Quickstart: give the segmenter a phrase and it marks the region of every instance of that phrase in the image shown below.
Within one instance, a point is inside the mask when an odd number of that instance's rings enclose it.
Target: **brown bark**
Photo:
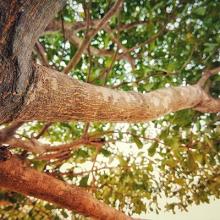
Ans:
[[[108,220],[126,220],[133,219],[120,212],[93,198],[91,194],[79,187],[69,185],[49,175],[40,172],[33,169],[29,167],[22,161],[13,155],[12,158],[6,161],[0,161],[0,186],[10,190],[14,191],[37,198],[49,201],[67,209],[74,210],[81,214],[99,219]]]
[[[14,0],[10,1],[0,1],[0,78],[0,122],[12,121],[14,113],[19,111],[22,105],[28,90],[33,81],[34,75],[34,70],[32,65],[31,56],[34,45],[38,38],[55,15],[64,5],[65,0],[56,0],[52,1],[46,0],[40,0],[36,1],[32,0],[23,1]]]
[[[17,117],[18,120],[25,121],[37,120],[44,121],[65,121],[76,120],[89,122],[90,121],[127,122],[142,122],[152,120],[169,113],[188,108],[208,107],[210,112],[219,112],[219,106],[212,106],[211,103],[219,103],[219,101],[213,100],[210,99],[210,104],[206,106],[207,95],[202,88],[198,85],[174,87],[166,88],[150,92],[145,94],[141,94],[136,92],[129,92],[117,91],[106,88],[100,86],[96,86],[78,81],[58,72],[41,66],[36,66],[36,78],[32,88],[30,89],[29,94],[23,109]]]
[[[31,60],[31,55],[34,45],[41,34],[50,21],[64,4],[66,0],[40,0],[36,1],[32,0],[22,1],[13,0],[11,1],[0,1],[0,23],[0,122],[4,122],[15,118],[19,121],[30,121],[34,120],[49,121],[62,121],[77,120],[89,122],[91,121],[126,122],[141,122],[154,119],[171,112],[187,108],[193,108],[203,111],[216,112],[220,111],[220,106],[219,101],[214,99],[207,95],[199,84],[185,87],[167,88],[144,94],[129,92],[115,91],[102,87],[98,87],[75,80],[63,74],[42,66],[32,65]],[[14,156],[4,162],[0,157],[0,186],[18,192],[55,203],[62,207],[77,211],[77,212],[100,219],[131,219],[120,212],[119,212],[96,200],[88,193],[78,187],[68,185],[48,175],[39,172],[26,166],[21,160]],[[95,30],[90,32],[89,39],[81,49],[82,51],[88,46],[91,39],[97,32]],[[108,19],[104,19],[98,24],[97,29],[99,29],[105,25]],[[122,1],[120,0],[115,3],[115,11]],[[11,155],[6,153],[3,160],[7,159]],[[112,15],[107,13],[104,18],[108,18]],[[7,137],[3,136],[1,138],[8,142]],[[75,61],[67,67],[71,69]]]

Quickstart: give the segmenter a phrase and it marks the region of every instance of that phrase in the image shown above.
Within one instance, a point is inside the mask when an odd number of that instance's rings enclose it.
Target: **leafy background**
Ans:
[[[40,159],[39,155],[24,151],[18,148],[13,151],[27,158],[33,167],[56,177],[68,183],[78,185],[85,188],[92,193],[99,199],[110,205],[131,215],[153,212],[160,213],[163,208],[170,211],[185,210],[192,204],[209,203],[210,199],[220,197],[220,139],[219,114],[203,114],[189,109],[170,114],[149,123],[127,124],[66,122],[50,124],[38,141],[54,145],[71,142],[85,136],[93,136],[97,137],[94,145],[84,145],[77,150],[73,149],[68,151],[56,158],[48,160]],[[166,1],[158,0],[125,0],[121,11],[109,21],[109,31],[103,29],[93,38],[89,47],[82,56],[81,59],[69,75],[82,81],[125,91],[138,91],[143,93],[164,87],[195,84],[201,76],[203,68],[212,69],[220,64],[220,15],[219,10],[220,4],[219,0],[196,0],[192,1],[170,0]],[[65,26],[71,26],[87,19],[85,12],[87,8],[91,20],[100,20],[111,7],[114,1],[99,0],[83,1],[68,1],[64,9],[57,15],[56,20],[61,28],[56,30],[47,29],[44,35],[40,37],[39,42],[47,55],[48,65],[52,68],[62,71],[76,52],[79,45],[73,43],[70,38],[71,34],[82,40],[85,35],[88,27],[80,30],[67,31]],[[0,207],[0,219],[63,219],[68,218],[84,219],[84,217],[64,209],[59,209],[52,204],[12,192],[0,190],[0,200],[8,202]],[[17,132],[17,136],[27,139],[32,139],[40,133],[46,123],[36,121],[23,125]],[[208,82],[211,94],[215,97],[220,97],[220,76],[216,75]],[[37,50],[32,53],[35,61],[44,65]],[[126,28],[126,24],[139,23],[131,28]],[[104,57],[100,51],[107,51],[109,55]],[[160,204],[162,198],[166,198],[166,204]],[[93,49],[97,49],[98,54],[93,54]]]

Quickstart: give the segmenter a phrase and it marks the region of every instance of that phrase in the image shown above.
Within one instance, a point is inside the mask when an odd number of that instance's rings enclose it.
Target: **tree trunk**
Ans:
[[[93,198],[92,195],[81,188],[76,186],[71,186],[61,181],[56,179],[50,175],[44,174],[29,167],[22,161],[15,156],[11,156],[13,157],[6,161],[0,161],[0,186],[5,188],[9,190],[15,191],[26,195],[45,200],[56,204],[64,208],[75,211],[84,215],[84,216],[88,216],[103,220],[126,220],[133,219],[120,212]]]
[[[0,123],[13,120],[24,121],[40,120],[43,121],[62,121],[77,120],[84,121],[133,122],[141,122],[154,119],[171,112],[187,108],[194,108],[201,111],[217,112],[220,111],[220,102],[209,97],[203,90],[199,84],[185,87],[167,88],[144,94],[133,92],[127,92],[117,91],[84,83],[73,79],[63,74],[44,67],[32,64],[31,59],[32,50],[35,43],[48,24],[55,15],[65,4],[66,0],[15,0],[7,1],[1,0],[0,5],[0,119]],[[19,192],[55,203],[62,207],[77,211],[85,215],[101,219],[131,219],[123,214],[92,198],[91,195],[78,187],[70,186],[48,175],[39,172],[26,166],[17,157],[14,156],[6,161],[0,161],[0,187],[4,187],[11,190]]]
[[[0,1],[0,75],[0,123],[10,121],[14,119],[16,113],[20,111],[25,100],[28,91],[35,77],[35,72],[32,63],[31,57],[33,48],[35,43],[46,27],[56,14],[65,4],[66,0],[40,0],[36,1],[32,0],[12,0],[10,1]]]

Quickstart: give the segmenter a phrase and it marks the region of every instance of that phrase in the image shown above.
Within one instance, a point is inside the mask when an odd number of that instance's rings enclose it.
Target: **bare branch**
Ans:
[[[147,24],[151,21],[149,20],[145,21],[137,21],[130,23],[126,24],[122,24],[118,26],[117,26],[115,30],[120,31],[127,31],[138,26],[138,25],[142,25]]]
[[[117,44],[118,49],[121,49],[122,51],[123,56],[126,61],[127,59],[127,62],[129,62],[133,70],[134,68],[135,70],[135,61],[131,55],[129,53],[129,49],[128,49],[122,45],[122,44],[118,38],[118,37],[115,36],[112,32],[111,28],[108,26],[107,26],[104,28],[106,32],[108,32],[113,42],[115,42],[116,46]],[[121,57],[121,55],[117,55],[116,57]]]
[[[119,220],[131,220],[132,218],[127,216],[123,213],[114,209],[99,201],[92,197],[90,193],[79,187],[69,185],[49,175],[40,172],[27,166],[23,161],[14,156],[12,156],[10,160],[0,162],[0,187],[4,187],[4,188],[37,198],[45,200],[56,204],[61,207],[76,211],[84,215],[100,219]]]
[[[48,61],[47,54],[46,54],[44,49],[42,45],[41,46],[40,42],[36,42],[35,47],[41,59],[43,65],[47,67],[49,67],[50,66]]]
[[[35,138],[35,139],[39,139],[43,134],[44,136],[44,134],[52,124],[53,123],[48,122],[50,123],[46,123],[39,133]]]
[[[84,39],[81,45],[77,51],[74,56],[70,61],[66,67],[63,72],[66,74],[72,69],[74,68],[79,61],[83,52],[87,48],[90,43],[90,42],[92,39],[98,32],[109,20],[114,14],[118,12],[118,11],[121,7],[123,0],[117,0],[111,9],[107,12],[103,18],[98,24],[96,28],[97,29],[93,29],[86,34]]]
[[[203,87],[207,80],[212,76],[220,72],[220,67],[216,67],[218,68],[215,68],[211,70],[205,70],[203,75],[201,79],[199,80],[197,84],[202,87]]]
[[[204,90],[203,91],[203,98],[201,101],[194,109],[199,111],[202,112],[206,112],[215,113],[220,112],[220,99],[216,99],[212,97]],[[215,68],[210,70],[205,70],[203,75],[201,79],[198,81],[197,85],[202,88],[203,88],[207,80],[212,76],[220,72],[220,67]]]
[[[26,151],[34,153],[41,154],[45,152],[46,152],[46,147],[47,145],[41,143],[35,139],[34,138],[30,139],[24,140],[20,138],[12,137],[12,138],[5,142],[4,143],[8,144],[13,148],[20,148]]]
[[[216,99],[212,97],[209,95],[204,91],[203,96],[204,97],[200,103],[195,107],[193,108],[196,110],[202,112],[216,113],[220,112],[220,99]]]
[[[147,24],[151,21],[149,20],[147,21],[136,21],[131,23],[125,24],[121,24],[117,26],[113,29],[112,28],[112,32],[121,31],[127,31],[133,28],[139,26],[137,25],[142,25]],[[72,33],[74,33],[85,30],[86,28],[86,21],[78,21],[74,23],[65,23],[64,28],[72,31]],[[54,20],[47,26],[46,31],[48,32],[53,31],[57,31],[59,26],[58,24],[55,25],[55,23],[58,23],[58,22]],[[99,20],[90,20],[90,25],[94,28],[96,28],[97,24],[101,21]]]
[[[17,129],[21,126],[22,126],[23,122],[20,122],[19,121],[11,123],[11,125],[0,130],[0,143],[4,143],[11,139],[12,137],[15,133]]]
[[[83,43],[83,39],[82,39],[75,35],[75,32],[78,32],[72,30],[74,26],[72,27],[71,25],[67,24],[65,24],[65,30],[66,36],[70,43],[76,46],[77,47]],[[107,57],[111,57],[114,56],[114,51],[112,51],[105,49],[99,49],[90,45],[89,48],[91,55]],[[54,21],[48,26],[46,34],[49,34],[54,31],[58,31],[61,30],[61,26],[60,22]],[[116,57],[116,60],[122,59],[127,61],[128,62],[132,65],[134,64],[134,60],[133,59],[129,54],[125,53],[125,51],[124,49],[124,53],[120,54]],[[88,54],[88,51],[86,50],[85,49],[83,53]],[[85,26],[83,22],[83,28],[81,29],[85,30]],[[115,31],[115,29],[114,29],[110,31],[111,33]],[[94,21],[91,21],[92,25]],[[95,26],[92,26],[92,28],[95,28]],[[119,41],[115,41],[116,44]],[[97,21],[99,21],[98,19]]]

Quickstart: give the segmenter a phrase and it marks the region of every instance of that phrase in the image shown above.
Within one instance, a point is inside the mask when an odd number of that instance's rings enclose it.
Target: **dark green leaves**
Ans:
[[[82,178],[80,181],[79,185],[83,187],[89,186],[88,185],[88,183],[89,175],[87,175],[83,177]]]
[[[156,142],[152,144],[148,150],[148,155],[152,157],[153,156],[155,155],[158,145],[158,143]]]
[[[143,144],[141,140],[140,141],[140,137],[139,139],[136,135],[133,135],[132,138],[134,142],[137,146],[139,149],[143,147]]]

